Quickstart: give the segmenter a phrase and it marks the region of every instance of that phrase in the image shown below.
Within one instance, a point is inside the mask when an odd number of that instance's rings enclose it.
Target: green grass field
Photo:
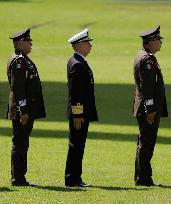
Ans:
[[[171,1],[129,1],[99,0],[62,0],[0,0],[0,153],[1,157],[0,168],[0,203],[26,203],[93,204],[123,204],[127,203],[132,204],[144,203],[149,204],[167,204],[171,203],[171,128],[171,118],[162,119],[157,143],[152,162],[154,180],[170,186],[164,188],[146,187],[135,187],[133,183],[135,150],[138,129],[135,118],[132,117],[132,104],[134,92],[133,67],[133,57],[141,47],[140,33],[159,24],[161,25],[161,33],[164,38],[162,50],[157,55],[165,79],[167,99],[169,112],[171,112],[171,30],[170,22],[171,16]],[[43,84],[47,118],[43,120],[36,121],[30,140],[27,177],[29,181],[39,184],[39,188],[21,187],[10,187],[10,157],[12,129],[11,122],[5,119],[8,96],[8,86],[6,74],[6,63],[13,50],[9,36],[16,32],[23,30],[34,25],[43,25],[32,30],[33,48],[30,56],[36,64]],[[64,187],[64,173],[68,141],[68,124],[65,116],[67,91],[66,80],[66,64],[68,59],[72,54],[72,50],[66,40],[86,26],[90,29],[90,36],[94,38],[92,52],[88,57],[88,61],[94,73],[97,107],[99,115],[99,123],[91,123],[85,150],[83,165],[83,177],[85,182],[93,184],[93,188],[85,189],[69,189]]]

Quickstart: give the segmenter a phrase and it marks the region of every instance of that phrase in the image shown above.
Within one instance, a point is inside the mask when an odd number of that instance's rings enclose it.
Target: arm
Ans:
[[[84,123],[84,76],[83,69],[81,64],[76,64],[71,68],[70,73],[69,82],[71,101],[71,106],[74,122],[74,126],[78,131],[81,127],[82,123]]]
[[[26,64],[23,57],[21,57],[17,59],[10,65],[12,66],[11,71],[11,87],[14,94],[15,99],[18,105],[20,114],[20,120],[23,125],[27,123],[28,117],[27,105],[26,94],[26,75],[27,71]]]
[[[147,115],[147,122],[151,124],[154,122],[154,118],[156,114],[155,97],[155,77],[153,61],[152,61],[149,59],[145,59],[140,65],[139,71],[140,77],[140,86],[141,88],[144,101],[145,111]]]

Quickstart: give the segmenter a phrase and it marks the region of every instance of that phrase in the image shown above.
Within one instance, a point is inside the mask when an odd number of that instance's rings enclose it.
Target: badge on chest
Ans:
[[[33,63],[32,65],[32,63],[28,61],[28,66],[29,78],[31,79],[38,78],[39,75],[38,74],[36,67],[35,67]]]

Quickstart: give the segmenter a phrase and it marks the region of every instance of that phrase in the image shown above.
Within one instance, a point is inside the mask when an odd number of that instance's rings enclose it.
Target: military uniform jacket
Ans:
[[[167,117],[168,115],[166,100],[165,94],[165,90],[163,78],[160,68],[160,67],[155,56],[148,50],[143,48],[139,51],[134,60],[134,77],[135,81],[136,89],[134,100],[134,104],[133,113],[134,116],[140,116],[144,114],[144,113],[148,114],[149,113],[155,112],[161,117]]]
[[[69,119],[70,119],[74,117],[83,117],[88,120],[91,121],[97,121],[98,119],[95,103],[94,88],[94,81],[93,74],[90,68],[87,63],[83,58],[83,57],[76,53],[75,52],[74,56],[69,59],[67,67],[68,87],[68,101],[67,114]]]
[[[35,65],[27,56],[16,50],[16,51],[11,57],[8,62],[7,67],[7,72],[9,83],[10,90],[8,107],[7,118],[12,119],[16,119],[25,114],[28,113],[29,117],[33,119],[41,118],[46,117],[42,92],[42,88],[41,83],[36,66]]]

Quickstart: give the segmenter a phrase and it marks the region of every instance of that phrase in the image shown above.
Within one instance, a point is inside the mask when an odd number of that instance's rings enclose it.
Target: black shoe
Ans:
[[[92,185],[84,183],[85,182],[73,183],[66,183],[65,181],[65,186],[68,187],[81,187],[82,188],[91,187]]]
[[[160,184],[162,183],[157,182],[153,183],[153,186],[158,187],[162,187],[164,185]]]
[[[32,183],[26,182],[28,181],[24,182],[20,182],[12,181],[11,184],[11,186],[24,186],[37,187],[38,185]]]
[[[158,182],[156,182],[154,183],[152,179],[150,181],[146,181],[136,180],[135,182],[135,186],[143,186],[152,187],[150,186],[158,187],[162,187],[163,185]]]
[[[151,187],[149,186],[154,186],[154,185],[153,181],[144,181],[136,180],[135,182],[135,186],[146,186]]]
[[[91,184],[87,184],[83,182],[80,182],[79,187],[84,187],[82,188],[87,187],[91,187],[92,185]]]

